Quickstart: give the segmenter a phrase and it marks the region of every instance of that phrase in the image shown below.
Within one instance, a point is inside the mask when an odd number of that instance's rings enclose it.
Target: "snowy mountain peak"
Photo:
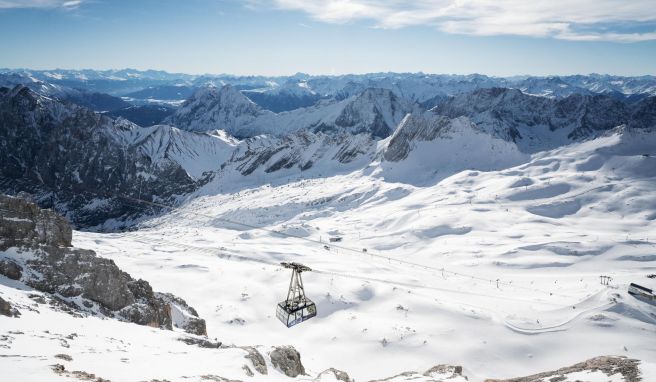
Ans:
[[[202,104],[207,104],[220,103],[216,106],[229,107],[235,107],[243,105],[252,105],[256,107],[252,102],[237,89],[233,86],[228,84],[221,87],[209,86],[197,89],[188,100],[183,103],[182,107],[195,106]]]
[[[346,105],[335,122],[337,126],[345,128],[349,131],[357,133],[367,132],[375,137],[384,138],[390,135],[405,116],[414,111],[418,111],[418,107],[410,102],[398,97],[390,89],[376,88],[367,88]]]
[[[199,89],[172,115],[166,119],[165,123],[171,124],[184,130],[193,131],[225,130],[230,132],[250,123],[263,113],[261,109],[234,87],[229,84],[219,88],[212,86]]]
[[[526,94],[517,89],[489,88],[451,97],[430,110],[434,113],[453,118],[466,115],[481,128],[502,139],[516,142],[524,152],[533,152],[553,148],[570,143],[574,140],[588,139],[620,125],[627,124],[633,127],[651,128],[648,109],[650,97],[634,104],[607,94],[596,94],[590,95],[575,93],[563,98],[549,98]]]
[[[420,183],[424,180],[434,181],[434,179],[450,175],[468,169],[477,169],[487,171],[504,168],[523,163],[529,156],[520,152],[516,144],[498,138],[481,129],[465,116],[452,119],[427,112],[420,115],[412,114],[407,115],[393,134],[386,142],[381,154],[384,160],[381,164],[382,175],[388,180],[412,183]]]

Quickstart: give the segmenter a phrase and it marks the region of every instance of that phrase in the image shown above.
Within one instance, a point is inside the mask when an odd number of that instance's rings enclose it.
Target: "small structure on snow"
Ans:
[[[646,300],[651,303],[656,303],[656,295],[654,295],[653,290],[631,282],[628,289],[628,293],[637,298],[642,300]]]

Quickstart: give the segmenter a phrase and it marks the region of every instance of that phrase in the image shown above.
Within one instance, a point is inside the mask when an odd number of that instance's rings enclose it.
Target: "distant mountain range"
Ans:
[[[494,78],[479,75],[463,76],[410,74],[371,74],[328,77],[299,74],[285,77],[192,76],[127,70],[123,71],[23,71],[0,74],[0,193],[30,192],[42,206],[55,207],[78,226],[111,229],[126,225],[151,208],[128,202],[119,195],[171,202],[208,187],[214,190],[235,189],[277,179],[326,176],[360,170],[387,180],[422,185],[465,169],[491,170],[522,164],[531,154],[597,137],[619,128],[656,131],[656,80],[650,76],[639,77],[591,76]],[[97,88],[99,81],[120,92],[100,93]],[[168,97],[189,96],[183,101],[155,99],[162,95]]]
[[[192,75],[149,70],[143,71],[130,69],[98,71],[94,70],[58,70],[0,69],[0,75],[12,74],[51,84],[120,96],[132,96],[137,99],[184,100],[197,88],[212,85],[219,87],[229,84],[250,94],[305,98],[345,98],[361,92],[367,88],[383,88],[391,90],[400,97],[422,103],[437,97],[469,92],[479,88],[505,87],[519,89],[526,93],[557,98],[575,94],[609,93],[621,97],[637,97],[656,94],[656,76],[629,77],[597,74],[560,76],[532,76],[492,77],[480,74],[456,75],[412,73],[375,73],[354,75],[316,76],[300,73],[290,76]],[[294,107],[310,106],[305,103]],[[280,108],[274,112],[290,110]]]

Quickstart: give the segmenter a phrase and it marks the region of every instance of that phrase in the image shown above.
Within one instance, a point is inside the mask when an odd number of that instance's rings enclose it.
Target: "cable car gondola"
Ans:
[[[276,317],[284,324],[288,327],[293,326],[316,316],[317,312],[315,303],[306,297],[302,280],[301,273],[307,271],[311,271],[310,267],[297,263],[290,263],[282,262],[281,265],[286,268],[292,269],[292,275],[286,300],[279,303],[276,309]]]

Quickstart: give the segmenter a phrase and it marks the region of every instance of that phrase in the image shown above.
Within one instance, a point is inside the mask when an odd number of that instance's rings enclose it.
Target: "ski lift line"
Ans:
[[[252,229],[266,232],[290,238],[294,238],[308,242],[324,246],[326,244],[318,240],[279,231],[233,220],[214,216],[198,212],[190,212],[182,211],[172,206],[162,203],[145,200],[123,195],[115,194],[111,195],[134,202],[146,204],[170,210],[175,212],[194,216],[195,217],[200,216],[230,224],[237,225]],[[367,251],[366,255],[409,266],[418,268],[472,279],[473,280],[483,281],[500,285],[551,295],[555,295],[563,297],[568,297],[561,294],[547,291],[536,288],[524,286],[497,279],[489,279],[471,274],[460,272],[452,271],[445,268],[439,268],[410,261],[398,259]],[[331,243],[330,247],[336,248],[362,255],[362,250]]]
[[[322,275],[377,283],[396,286],[410,290],[419,290],[419,289],[474,296],[481,296],[509,301],[515,301],[523,303],[532,302],[532,300],[527,300],[523,299],[470,292],[463,290],[458,290],[418,284],[408,282],[387,280],[378,278],[331,271],[312,268],[313,273]],[[276,268],[283,269],[284,267],[281,263],[252,258],[244,256],[219,253],[219,257],[230,260],[237,259],[271,266]],[[180,243],[175,243],[164,240],[158,239],[160,242],[177,247],[190,249],[194,251],[205,253],[218,253],[218,250],[211,248],[202,248]],[[566,305],[543,301],[539,301],[540,304],[562,308]],[[478,309],[483,309],[483,306],[473,305],[469,305]],[[434,298],[431,296],[419,295],[426,298]]]
[[[198,212],[190,212],[182,211],[166,204],[144,200],[122,195],[114,195],[138,203],[143,203],[171,210],[180,213],[196,216],[200,216],[232,224],[243,226],[252,229],[259,230],[287,237],[299,239],[317,244],[325,245],[323,242],[305,237],[278,231],[232,220],[213,216]],[[474,280],[490,282],[490,283],[498,281],[498,285],[502,285],[551,295],[565,296],[557,293],[545,291],[537,288],[533,288],[515,284],[506,281],[489,279],[465,273],[448,270],[444,268],[438,268],[425,265],[405,260],[398,259],[370,252],[367,252],[368,255],[390,261],[394,261],[401,264],[449,274],[455,276],[470,278]],[[330,244],[331,247],[361,254],[361,250],[356,249],[340,245]],[[247,257],[241,257],[243,260]]]
[[[424,289],[452,293],[476,296],[480,296],[483,294],[464,291],[412,283],[399,281],[394,281],[365,276],[361,276],[350,274],[324,270],[313,268],[313,273],[317,274],[379,283],[413,289]],[[194,251],[213,254],[218,253],[219,257],[230,260],[235,259],[267,265],[281,269],[280,263],[257,259],[239,255],[224,254],[213,248],[202,248],[180,243],[175,243],[159,239],[159,241],[165,244],[177,247],[190,249]],[[526,303],[527,301],[522,299],[485,294],[482,296],[499,299],[516,301]],[[563,307],[562,304],[558,304],[542,301],[542,304],[559,307]]]
[[[410,289],[421,289],[460,294],[480,297],[480,296],[499,299],[522,302],[522,303],[535,302],[534,300],[528,300],[516,298],[491,295],[492,294],[485,294],[470,292],[463,290],[457,290],[432,286],[415,284],[401,281],[394,281],[365,276],[359,276],[351,274],[313,269],[313,273],[322,274],[332,276],[352,279],[379,283],[398,286]],[[539,301],[540,304],[549,305],[561,308],[569,305],[558,304],[544,301]],[[477,308],[481,308],[480,306],[470,305]]]

